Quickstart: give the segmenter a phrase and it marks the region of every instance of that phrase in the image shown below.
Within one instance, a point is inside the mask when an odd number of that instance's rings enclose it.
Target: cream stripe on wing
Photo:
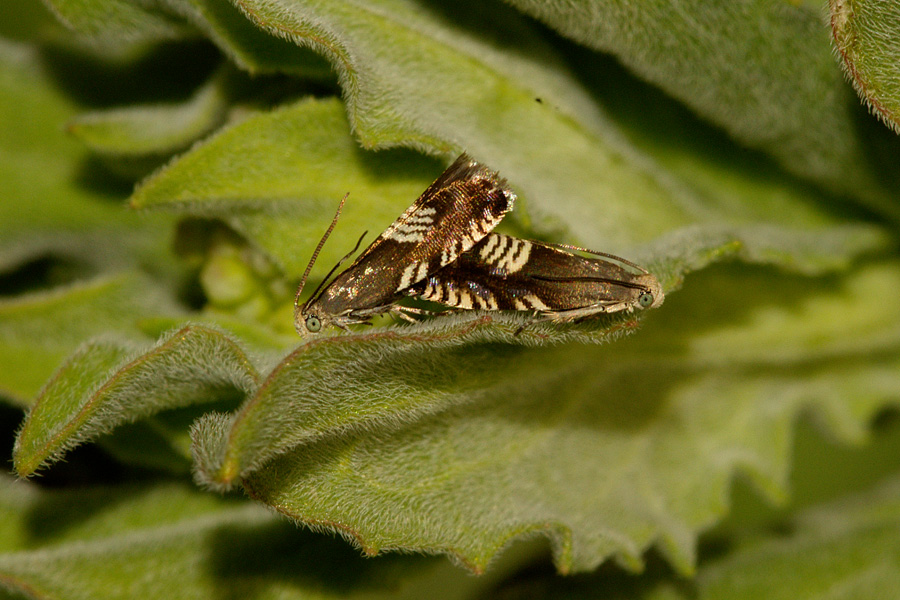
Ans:
[[[430,300],[437,302],[442,302],[443,298],[443,290],[441,285],[437,282],[432,279],[429,282],[429,288],[432,292],[428,298]]]
[[[533,294],[529,294],[522,299],[526,301],[531,304],[534,309],[541,310],[550,310],[548,306],[543,303],[537,296]]]
[[[517,248],[518,252],[515,257],[512,252],[507,254],[504,264],[507,273],[514,273],[522,269],[527,263],[530,256],[530,252],[532,245],[530,242],[523,240],[519,240],[520,243]]]
[[[406,267],[403,272],[401,278],[397,291],[404,289],[412,285],[414,272],[416,268],[416,263],[412,263]]]
[[[495,234],[490,234],[488,237],[487,242],[480,252],[479,255],[482,260],[486,259],[489,254],[493,251],[497,244],[499,240],[499,235]]]
[[[472,309],[473,305],[472,300],[472,296],[470,291],[465,289],[459,289],[459,300],[457,306],[463,309]]]
[[[446,283],[444,285],[444,290],[446,298],[444,303],[450,306],[456,306],[459,299],[456,288],[452,284]]]
[[[412,231],[410,232],[397,230],[388,238],[398,242],[408,243],[413,242],[417,243],[424,240],[425,230],[421,231]]]
[[[498,244],[495,250],[486,260],[487,263],[490,264],[494,263],[502,256],[508,240],[508,236],[497,234],[500,239],[498,240]]]
[[[428,262],[427,261],[419,263],[415,281],[420,281],[426,277],[428,273]]]

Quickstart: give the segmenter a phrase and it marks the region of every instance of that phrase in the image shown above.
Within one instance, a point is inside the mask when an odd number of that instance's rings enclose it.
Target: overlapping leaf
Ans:
[[[364,559],[340,541],[299,531],[261,508],[191,490],[182,485],[124,486],[66,491],[45,491],[2,475],[0,484],[0,591],[38,599],[88,597],[154,599],[232,597],[261,599],[366,598],[394,597],[401,586],[414,596],[453,581],[463,589],[477,590],[489,583],[449,571],[448,567],[415,557],[391,557],[374,561]]]
[[[191,29],[176,17],[160,9],[161,5],[156,2],[134,2],[127,0],[80,1],[74,0],[46,0],[57,16],[67,25],[80,34],[100,44],[116,43],[121,44],[145,43],[168,39],[182,38],[192,33]]]
[[[800,599],[831,598],[838,600],[892,597],[900,581],[900,560],[894,535],[900,521],[900,478],[895,474],[870,490],[794,514],[778,524],[774,533],[770,528],[747,532],[733,540],[728,552],[713,558],[701,568],[695,580],[688,582],[674,582],[658,573],[644,580],[616,577],[612,580],[594,576],[564,580],[538,576],[512,582],[501,590],[504,598],[533,598],[537,592],[541,598],[630,598],[641,599],[741,600],[764,597],[787,597]]]
[[[845,67],[857,91],[873,111],[896,131],[900,132],[900,55],[900,8],[895,2],[849,1],[830,0],[832,30],[836,46],[844,62]]]
[[[68,130],[94,152],[105,155],[126,156],[163,155],[181,150],[223,122],[226,108],[225,72],[223,71],[203,85],[187,102],[171,105],[130,106],[118,109],[80,114],[69,123]]]
[[[170,0],[167,5],[201,30],[238,66],[252,73],[284,72],[317,80],[331,78],[331,72],[326,61],[318,54],[282,39],[268,35],[252,24],[227,0]]]
[[[404,329],[317,340],[297,348],[256,387],[242,350],[217,333],[194,328],[128,363],[130,342],[84,346],[58,373],[23,427],[17,458],[28,472],[73,444],[163,408],[252,393],[241,411],[205,417],[192,431],[200,478],[216,485],[240,482],[251,495],[301,522],[343,532],[370,553],[392,549],[448,554],[480,571],[511,539],[539,535],[549,538],[560,570],[587,570],[612,554],[637,569],[644,549],[656,541],[681,572],[691,572],[696,534],[725,513],[728,480],[740,468],[772,497],[785,496],[791,428],[798,412],[809,408],[843,439],[863,439],[869,417],[897,397],[900,340],[896,260],[860,262],[860,255],[886,248],[887,230],[861,223],[826,197],[724,140],[655,94],[646,119],[637,110],[601,112],[607,89],[621,95],[620,103],[643,108],[646,89],[590,82],[588,92],[566,68],[587,55],[552,41],[510,9],[473,3],[449,9],[434,3],[181,0],[127,6],[111,0],[86,0],[80,32],[103,31],[111,25],[140,42],[183,34],[180,14],[245,69],[317,76],[308,47],[328,58],[339,76],[345,100],[304,100],[227,127],[143,184],[133,203],[223,219],[296,279],[344,192],[353,199],[323,262],[345,253],[363,228],[379,231],[440,171],[440,165],[402,150],[371,154],[356,149],[351,130],[367,147],[412,146],[447,156],[465,148],[509,178],[523,198],[511,224],[523,230],[620,253],[653,269],[672,293],[690,272],[726,258],[775,264],[816,278],[733,264],[694,276],[644,323],[639,336],[601,346],[564,343],[569,340],[602,341],[637,324],[630,316],[557,330],[534,325],[515,337],[522,317],[463,315]],[[76,110],[32,48],[1,45],[0,109],[12,125],[2,137],[4,194],[15,201],[0,205],[1,264],[13,268],[52,248],[102,269],[132,272],[2,304],[0,334],[17,398],[22,401],[79,342],[107,329],[129,338],[182,322],[172,290],[134,273],[150,262],[160,267],[159,237],[120,211],[121,190],[91,185],[84,152],[58,134]],[[809,8],[749,2],[702,10],[683,21],[652,5],[636,20],[610,9],[603,16],[612,29],[650,32],[662,21],[674,26],[662,36],[595,37],[590,2],[569,8],[567,25],[550,12],[537,15],[576,40],[584,31],[612,49],[629,64],[750,145],[764,149],[800,176],[896,216],[890,169],[874,174],[873,163],[890,164],[890,152],[865,146],[834,64],[826,62],[822,31]],[[294,576],[272,567],[271,549],[295,538],[262,522],[250,547],[215,528],[258,518],[256,511],[228,510],[119,536],[131,513],[109,517],[115,531],[106,538],[0,555],[0,583],[53,595],[108,595],[108,589],[134,589],[143,597],[172,596],[147,574],[156,564],[182,582],[184,595],[297,593]],[[149,448],[145,439],[118,437],[118,456],[127,462]],[[183,494],[168,488],[154,498],[154,508],[181,506]],[[174,139],[153,119],[144,122],[146,139]],[[345,564],[314,548],[306,562]],[[665,54],[648,76],[647,47]],[[233,561],[209,551],[234,546]],[[106,7],[113,11],[109,23],[92,22]],[[118,149],[128,151],[141,136],[125,137]],[[579,76],[589,81],[593,57],[583,64]],[[136,250],[145,228],[151,252]],[[261,557],[244,579],[249,553]],[[223,585],[220,574],[230,569],[241,573]],[[679,144],[678,128],[699,139]],[[73,505],[91,511],[91,500],[78,497]],[[697,75],[697,86],[685,86],[684,73]],[[79,4],[54,0],[63,13]]]
[[[5,365],[0,374],[0,390],[24,404],[28,402],[64,359],[87,339],[105,332],[115,332],[121,336],[135,340],[145,339],[140,327],[141,319],[156,316],[161,313],[178,314],[178,310],[151,280],[132,274],[120,274],[96,279],[45,292],[39,292],[0,301],[0,364]]]
[[[198,326],[189,326],[167,336],[153,348],[139,354],[127,345],[107,342],[92,343],[80,348],[54,376],[43,390],[28,415],[17,437],[14,458],[15,470],[22,476],[29,476],[43,465],[60,457],[62,453],[87,440],[113,430],[116,426],[152,415],[163,410],[225,400],[248,393],[256,387],[257,372],[241,349],[230,339],[218,331]]]
[[[332,528],[356,539],[367,552],[401,548],[450,554],[479,571],[512,539],[540,532],[552,539],[557,566],[563,571],[591,569],[613,552],[635,567],[644,549],[655,540],[683,572],[692,570],[695,532],[724,512],[728,482],[735,467],[743,468],[772,496],[785,495],[789,433],[798,410],[811,404],[844,437],[859,438],[868,418],[883,405],[886,395],[899,384],[900,314],[880,301],[900,291],[895,264],[873,265],[848,278],[831,281],[781,277],[770,272],[720,269],[668,300],[665,311],[655,313],[639,336],[603,347],[573,345],[529,350],[464,339],[458,345],[419,351],[408,341],[405,355],[374,337],[329,339],[300,350],[281,365],[233,420],[207,419],[195,432],[201,467],[217,466],[212,479],[242,476],[249,493],[301,522]],[[259,458],[282,454],[259,467]]]
[[[630,69],[673,95],[750,147],[762,149],[795,174],[861,200],[896,218],[897,178],[883,172],[884,164],[892,162],[900,146],[895,139],[878,151],[872,143],[883,136],[876,132],[874,136],[859,124],[859,111],[833,58],[820,6],[815,3],[782,3],[765,0],[747,0],[687,7],[665,2],[636,5],[600,0],[567,3],[543,2],[539,0],[511,0],[512,4],[581,44],[616,55]],[[845,14],[861,3],[835,2]],[[889,37],[877,45],[880,53],[892,45]],[[885,10],[893,3],[861,2]],[[884,32],[891,21],[885,18],[877,29]]]

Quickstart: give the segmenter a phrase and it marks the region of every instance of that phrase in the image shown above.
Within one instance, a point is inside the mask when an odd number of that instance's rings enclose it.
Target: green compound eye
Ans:
[[[311,315],[306,318],[305,323],[306,327],[309,332],[316,333],[320,331],[322,327],[322,324],[319,318],[313,315]]]
[[[654,302],[654,298],[652,294],[648,292],[643,292],[640,296],[638,300],[638,304],[643,308],[647,308],[651,306]]]

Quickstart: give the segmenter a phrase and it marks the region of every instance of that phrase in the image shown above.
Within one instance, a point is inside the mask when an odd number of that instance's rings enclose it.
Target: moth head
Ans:
[[[639,278],[638,282],[644,288],[638,296],[635,304],[636,308],[644,309],[655,308],[659,306],[663,303],[665,297],[657,278],[651,274],[647,273]]]
[[[309,305],[314,304],[311,300],[304,305],[295,307],[295,330],[302,336],[306,336],[310,334],[317,334],[327,327],[332,324],[330,318],[323,314],[315,305],[311,306]]]

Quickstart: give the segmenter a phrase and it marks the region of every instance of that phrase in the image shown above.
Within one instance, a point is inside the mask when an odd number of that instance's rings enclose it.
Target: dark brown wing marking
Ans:
[[[639,268],[606,255],[601,258],[580,256],[548,244],[492,233],[457,259],[410,288],[407,294],[462,309],[509,310],[538,312],[553,320],[570,320],[600,313],[659,306],[664,297],[656,277]]]

